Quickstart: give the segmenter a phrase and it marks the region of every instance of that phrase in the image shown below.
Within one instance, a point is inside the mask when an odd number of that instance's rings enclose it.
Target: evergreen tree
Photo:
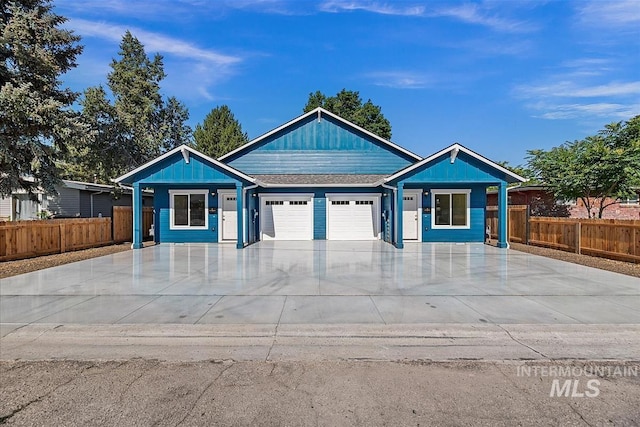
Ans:
[[[363,104],[358,91],[349,91],[343,89],[334,96],[328,97],[319,91],[310,94],[306,105],[303,110],[306,113],[318,107],[321,107],[385,139],[390,140],[391,136],[391,127],[390,123],[383,115],[380,107],[373,104],[370,99]]]
[[[247,143],[248,141],[248,135],[242,131],[242,128],[227,105],[223,105],[215,108],[206,116],[202,124],[198,124],[194,132],[195,148],[199,151],[213,158],[217,158]]]
[[[50,0],[18,0],[13,2],[1,1],[0,12],[2,20],[0,30],[0,129],[0,195],[9,195],[15,190],[20,189],[32,192],[39,187],[50,193],[55,193],[54,185],[58,183],[59,177],[56,161],[60,153],[64,153],[70,140],[82,140],[85,130],[77,114],[70,108],[79,95],[61,86],[60,76],[76,66],[76,58],[82,51],[80,37],[59,27],[66,21],[65,17],[53,13]]]
[[[191,129],[186,123],[189,117],[186,107],[173,96],[164,101],[160,92],[160,83],[165,76],[162,58],[158,53],[151,59],[147,56],[143,44],[127,30],[120,45],[119,58],[111,61],[112,71],[107,75],[108,87],[112,95],[112,102],[103,87],[96,87],[87,89],[81,102],[83,120],[91,129],[89,143],[74,144],[67,159],[66,177],[84,180],[93,180],[94,173],[100,182],[108,183],[114,178],[151,160],[164,152],[182,144],[189,144],[191,140]]]

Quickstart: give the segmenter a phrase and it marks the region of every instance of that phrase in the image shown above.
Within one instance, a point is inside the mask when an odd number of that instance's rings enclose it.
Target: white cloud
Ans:
[[[567,104],[562,104],[540,103],[530,105],[529,107],[540,112],[536,117],[553,120],[566,119],[578,119],[588,117],[593,117],[623,120],[628,119],[633,116],[640,114],[640,104],[626,104],[601,102],[599,103],[593,103],[581,104],[577,103]]]
[[[119,43],[122,39],[123,34],[128,30],[145,45],[145,49],[150,52],[157,52],[174,55],[180,57],[209,62],[220,65],[229,65],[237,63],[242,60],[240,57],[222,54],[212,50],[204,49],[198,47],[191,43],[161,34],[147,31],[137,28],[79,19],[71,19],[68,26],[82,36],[89,37],[97,37]]]
[[[640,112],[640,80],[622,80],[618,71],[621,59],[615,60],[610,57],[574,57],[564,60],[547,75],[540,76],[536,81],[512,87],[512,96],[525,101],[525,106],[535,112],[536,117],[548,119],[607,118],[618,120],[626,119]]]
[[[525,21],[512,19],[500,16],[484,4],[470,3],[464,3],[453,6],[446,2],[444,7],[433,2],[428,9],[422,4],[408,5],[404,3],[381,3],[373,1],[349,1],[327,0],[319,6],[319,11],[335,13],[359,10],[377,14],[431,18],[437,18],[441,17],[450,18],[466,23],[483,26],[499,32],[531,32],[538,28]]]
[[[527,97],[554,97],[577,98],[612,97],[621,96],[631,96],[640,94],[640,81],[630,82],[612,82],[598,85],[582,86],[572,81],[560,81],[547,84],[534,85],[530,86],[520,86],[516,88],[516,92],[522,96]]]
[[[636,0],[610,1],[596,0],[598,1],[580,2],[577,3],[577,11],[579,19],[583,24],[592,25],[614,29],[633,26],[637,32],[640,21],[640,3]]]
[[[387,15],[408,16],[424,16],[425,12],[425,6],[400,6],[396,3],[395,5],[383,4],[375,2],[351,1],[352,2],[330,0],[324,2],[319,6],[319,10],[323,12],[338,13],[344,11],[351,11],[360,10],[368,12]]]
[[[423,74],[405,71],[378,71],[376,72],[365,73],[364,77],[371,80],[372,84],[378,86],[403,89],[422,89],[431,86],[435,83],[433,78]]]
[[[116,46],[120,43],[125,32],[129,30],[145,47],[145,51],[151,55],[159,52],[164,58],[165,71],[167,76],[163,83],[163,88],[166,93],[178,93],[180,99],[202,100],[211,101],[215,98],[211,91],[216,84],[227,79],[237,72],[237,66],[245,60],[241,56],[224,54],[212,49],[206,49],[189,42],[162,34],[127,26],[80,19],[71,19],[66,26],[85,38],[97,38],[114,44],[114,49],[106,58],[104,54],[98,55],[98,51],[91,52],[91,63],[97,63],[102,60],[105,67],[110,63],[109,57],[113,57],[117,51]],[[87,54],[92,45],[88,44],[84,54]],[[99,75],[103,80],[108,71]],[[82,65],[87,68],[87,63]]]

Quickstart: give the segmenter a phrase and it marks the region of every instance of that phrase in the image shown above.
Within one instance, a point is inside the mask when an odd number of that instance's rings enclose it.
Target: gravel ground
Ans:
[[[130,250],[131,243],[120,244],[100,247],[77,251],[38,257],[34,258],[13,261],[9,261],[0,263],[0,279],[43,269],[92,258]]]
[[[122,244],[84,250],[34,258],[0,263],[0,278],[8,277],[87,259],[115,253],[130,250],[130,243]],[[512,243],[511,248],[515,250],[556,259],[619,273],[640,278],[640,264],[618,261],[578,254],[540,247]],[[145,246],[154,244],[152,242],[146,242]]]
[[[640,277],[640,264],[614,260],[573,253],[541,247],[525,245],[517,243],[511,243],[511,249],[519,251],[534,254],[573,263],[587,266],[610,271],[636,277]]]

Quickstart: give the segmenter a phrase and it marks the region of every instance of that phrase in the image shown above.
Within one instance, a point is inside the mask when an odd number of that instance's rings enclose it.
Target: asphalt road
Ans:
[[[148,360],[132,360],[119,362],[26,361],[0,362],[0,425],[79,425],[86,426],[155,425],[162,426],[239,425],[264,426],[347,425],[483,425],[490,426],[545,425],[581,426],[586,425],[640,425],[640,364],[627,362],[487,362],[469,361],[447,362],[405,362],[322,361],[308,362],[201,362],[177,363]],[[554,380],[571,382],[569,397],[550,397]],[[558,375],[558,368],[570,369],[569,375]],[[589,375],[599,367],[603,370],[598,377]],[[523,367],[529,367],[529,377]]]

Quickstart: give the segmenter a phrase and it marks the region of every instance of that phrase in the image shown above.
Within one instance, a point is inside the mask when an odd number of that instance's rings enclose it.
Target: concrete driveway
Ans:
[[[240,251],[229,245],[211,244],[160,245],[79,262],[0,280],[0,320],[6,332],[14,326],[36,323],[76,324],[367,324],[446,323],[551,324],[640,324],[640,279],[513,251],[506,251],[479,244],[409,244],[402,252],[382,242],[315,242],[262,242]]]
[[[640,279],[515,251],[503,250],[480,244],[408,244],[402,251],[382,242],[262,242],[242,250],[223,244],[160,245],[88,260],[0,280],[0,357],[45,359],[51,356],[74,358],[116,358],[139,357],[197,360],[228,357],[237,360],[264,360],[330,356],[392,359],[407,358],[540,358],[557,357],[625,359],[636,357],[640,348]]]

